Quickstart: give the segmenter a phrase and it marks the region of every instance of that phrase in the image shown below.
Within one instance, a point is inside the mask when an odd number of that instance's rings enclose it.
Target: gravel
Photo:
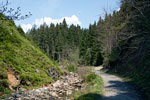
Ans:
[[[100,71],[101,70],[95,70],[94,72],[102,77],[104,82],[104,94],[101,99],[98,100],[143,100],[142,98],[137,92],[135,88],[136,87],[128,83],[123,81],[120,77],[113,75],[108,74]]]

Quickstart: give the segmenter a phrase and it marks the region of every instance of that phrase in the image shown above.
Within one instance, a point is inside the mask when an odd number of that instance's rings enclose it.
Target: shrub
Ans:
[[[86,88],[85,88],[80,91],[75,92],[74,96],[73,94],[74,100],[96,100],[100,99],[103,94],[103,81],[101,77],[93,73],[91,73],[87,76],[86,81],[88,82]]]
[[[0,96],[4,93],[10,94],[8,93],[10,93],[10,89],[8,89],[9,85],[8,81],[6,80],[8,79],[1,79],[0,82]]]
[[[77,68],[72,64],[68,64],[70,65],[67,65],[66,69],[70,72],[77,72]]]
[[[91,74],[87,75],[86,80],[86,82],[90,82],[96,79],[97,75],[94,73],[89,73]]]
[[[89,93],[82,95],[80,97],[73,99],[76,100],[97,100],[102,97],[100,96],[102,95],[95,93]]]
[[[0,80],[0,85],[3,87],[9,87],[9,83],[8,83],[7,79],[4,79]]]
[[[94,68],[90,67],[86,67],[88,66],[84,67],[78,67],[78,68],[77,72],[80,77],[85,80],[88,74],[92,72],[90,71]]]

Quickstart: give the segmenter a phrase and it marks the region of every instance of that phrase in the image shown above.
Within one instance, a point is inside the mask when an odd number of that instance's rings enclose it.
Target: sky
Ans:
[[[44,23],[50,25],[50,23],[54,23],[54,24],[62,22],[65,17],[66,20],[68,25],[74,24],[75,25],[79,25],[83,28],[88,28],[89,24],[91,24],[95,22],[93,21],[98,21],[99,17],[104,17],[106,11],[110,13],[114,10],[118,10],[120,6],[120,0],[9,0],[10,3],[9,6],[14,8],[21,7],[21,11],[22,15],[28,14],[29,11],[30,13],[31,11],[32,15],[31,17],[24,20],[16,21],[15,22],[16,24],[21,26],[26,33],[28,29],[31,29],[34,24],[37,26],[39,26]],[[4,1],[6,0],[1,0]]]

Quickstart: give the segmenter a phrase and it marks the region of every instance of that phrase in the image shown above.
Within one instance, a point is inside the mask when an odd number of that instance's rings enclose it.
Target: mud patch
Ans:
[[[8,70],[8,77],[9,87],[12,91],[13,89],[13,88],[18,86],[20,83],[20,82],[17,78],[14,72],[10,67]]]

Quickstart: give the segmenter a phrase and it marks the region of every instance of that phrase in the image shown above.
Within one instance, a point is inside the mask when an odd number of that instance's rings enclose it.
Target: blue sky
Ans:
[[[26,32],[29,27],[30,29],[33,24],[37,24],[37,26],[43,22],[47,23],[48,24],[52,22],[55,23],[61,22],[63,18],[66,18],[68,24],[78,24],[82,26],[80,27],[87,28],[88,28],[89,24],[95,22],[93,21],[98,21],[99,16],[104,16],[104,9],[109,12],[111,12],[118,9],[120,5],[120,0],[8,0],[12,3],[8,6],[15,8],[19,6],[21,7],[21,12],[23,15],[29,13],[27,12],[31,12],[33,14],[30,18],[20,21],[16,21],[16,24],[19,25],[19,24],[23,27]]]

